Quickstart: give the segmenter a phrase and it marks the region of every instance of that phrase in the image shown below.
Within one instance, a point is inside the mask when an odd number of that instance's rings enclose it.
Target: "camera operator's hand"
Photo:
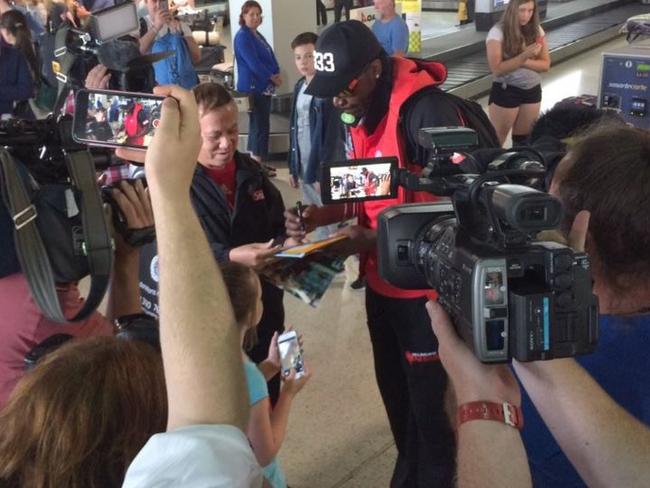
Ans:
[[[162,194],[166,198],[177,199],[181,197],[186,198],[189,191],[201,144],[198,110],[194,96],[191,91],[185,90],[177,86],[160,86],[154,88],[154,94],[167,96],[162,105],[162,111],[160,124],[146,152],[145,164],[147,179],[153,196]]]
[[[85,80],[84,85],[86,89],[107,89],[111,75],[108,71],[107,67],[101,64],[98,64],[88,72]]]
[[[434,301],[429,301],[426,305],[431,321],[433,330],[438,339],[439,345],[439,356],[452,382],[459,405],[475,401],[491,401],[499,403],[506,401],[517,406],[521,406],[521,394],[517,383],[511,370],[505,365],[488,365],[479,361],[455,331],[448,315],[441,305]]]
[[[126,220],[128,229],[141,229],[153,226],[154,221],[149,192],[144,186],[141,179],[137,179],[133,185],[125,181],[120,182],[119,187],[112,190],[112,194]]]
[[[273,246],[273,239],[265,243],[253,243],[240,246],[230,249],[229,254],[229,259],[252,268],[258,270],[270,264],[276,259],[275,254],[283,247],[279,245]]]

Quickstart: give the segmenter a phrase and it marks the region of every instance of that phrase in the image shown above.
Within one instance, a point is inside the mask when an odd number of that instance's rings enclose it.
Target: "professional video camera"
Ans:
[[[545,171],[544,161],[532,152],[503,154],[490,164],[485,175],[467,174],[462,169],[473,168],[471,151],[477,147],[477,137],[470,128],[436,128],[420,130],[419,143],[435,153],[420,176],[399,169],[394,180],[409,190],[424,191],[452,198],[441,202],[394,206],[382,211],[378,221],[379,272],[382,277],[395,286],[406,289],[434,288],[439,294],[439,301],[450,314],[459,333],[482,362],[505,362],[513,358],[523,361],[569,357],[594,351],[598,338],[597,298],[593,295],[589,260],[585,254],[553,242],[538,242],[534,240],[540,231],[556,228],[562,219],[562,204],[553,197],[530,187],[542,185]]]
[[[94,13],[83,27],[78,27],[69,21],[62,24],[55,33],[55,60],[52,65],[59,84],[59,99],[56,107],[61,109],[62,103],[70,88],[82,88],[87,72],[99,63],[107,67],[110,73],[109,88],[116,90],[151,93],[154,85],[154,76],[152,64],[173,54],[169,52],[144,55],[140,54],[138,40],[128,34],[139,31],[140,25],[135,4],[130,1]]]
[[[26,165],[33,177],[41,184],[55,183],[67,180],[69,175],[65,160],[66,154],[79,151],[90,151],[96,169],[103,170],[114,162],[113,151],[106,148],[95,147],[89,148],[74,141],[72,137],[72,127],[73,121],[70,115],[57,117],[51,116],[45,119],[33,120],[10,119],[5,121],[0,121],[0,147],[4,147],[14,157]]]

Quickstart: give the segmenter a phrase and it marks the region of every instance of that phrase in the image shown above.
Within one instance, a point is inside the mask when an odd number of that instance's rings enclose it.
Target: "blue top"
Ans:
[[[650,423],[650,341],[650,315],[627,317],[608,315],[600,315],[600,336],[597,351],[593,354],[575,358],[587,370],[600,385],[616,402],[646,425]],[[524,426],[522,436],[527,452],[534,486],[538,488],[545,487],[587,487],[562,451],[523,390],[522,406],[524,415]]]
[[[378,19],[372,24],[372,30],[378,40],[384,49],[389,55],[393,55],[396,51],[400,51],[404,53],[408,53],[409,37],[409,32],[408,27],[403,19],[399,15],[395,15],[389,22],[385,23]]]
[[[259,370],[256,364],[249,360],[244,360],[244,368],[248,390],[250,406],[252,407],[257,403],[268,397],[268,390],[267,383],[263,375]],[[283,473],[276,458],[271,463],[263,468],[263,472],[264,476],[269,482],[273,488],[287,488],[287,484]]]
[[[246,93],[250,92],[261,93],[273,85],[271,81],[272,76],[279,73],[280,69],[276,58],[271,47],[265,39],[259,32],[256,34],[247,27],[242,25],[235,36],[233,44],[237,67],[237,90]]]
[[[0,42],[0,114],[13,113],[13,106],[15,101],[27,100],[33,96],[34,92],[34,86],[31,74],[26,60],[23,54],[15,48]]]
[[[312,98],[309,110],[309,119],[311,150],[308,155],[301,154],[298,142],[298,122],[297,105],[298,95],[305,82],[305,78],[301,78],[295,85],[292,101],[292,108],[290,118],[290,136],[289,169],[292,176],[302,179],[306,184],[311,184],[319,180],[321,162],[330,162],[344,159],[343,144],[342,129],[337,128],[336,114],[331,98]]]

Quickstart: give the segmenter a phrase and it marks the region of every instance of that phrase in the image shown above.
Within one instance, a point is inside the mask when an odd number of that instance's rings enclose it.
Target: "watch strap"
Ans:
[[[475,401],[463,404],[458,407],[457,414],[457,425],[459,426],[464,423],[473,420],[491,420],[501,422],[520,430],[523,428],[524,420],[521,408],[508,402]]]

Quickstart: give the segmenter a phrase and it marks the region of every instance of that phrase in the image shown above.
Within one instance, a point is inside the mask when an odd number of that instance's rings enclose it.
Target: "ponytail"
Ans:
[[[40,64],[37,57],[32,38],[31,33],[27,26],[27,19],[21,12],[14,10],[10,10],[0,16],[0,27],[5,29],[16,38],[14,46],[22,53],[26,60],[35,85],[40,85]]]

